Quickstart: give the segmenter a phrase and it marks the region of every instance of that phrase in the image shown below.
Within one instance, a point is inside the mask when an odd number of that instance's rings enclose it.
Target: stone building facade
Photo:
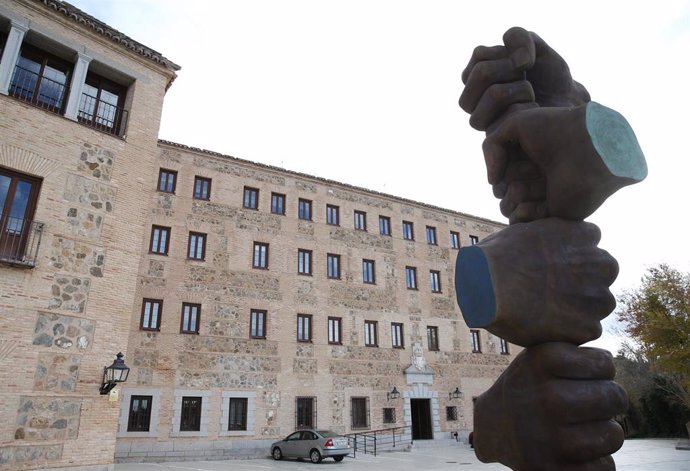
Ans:
[[[164,96],[179,67],[164,57],[66,3],[52,0],[0,0],[0,385],[0,471],[26,469],[112,470],[113,460],[171,460],[224,457],[267,452],[267,444],[304,425],[351,433],[398,427],[417,439],[448,438],[452,432],[467,433],[472,423],[472,398],[487,388],[513,358],[513,347],[483,331],[469,331],[455,302],[453,271],[457,249],[503,228],[499,223],[343,184],[156,139]],[[104,370],[121,350],[131,370],[127,381],[107,395],[99,395]],[[394,387],[401,397],[389,397]]]

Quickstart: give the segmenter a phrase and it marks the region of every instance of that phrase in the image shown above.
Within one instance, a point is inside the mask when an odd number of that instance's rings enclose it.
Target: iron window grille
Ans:
[[[200,431],[202,406],[202,397],[196,397],[182,396],[180,423],[180,431]]]
[[[386,424],[391,424],[396,423],[396,409],[394,408],[383,408],[383,423]]]
[[[446,406],[446,420],[449,421],[457,421],[458,419],[458,415],[457,406]]]
[[[228,429],[230,431],[247,431],[248,400],[248,398],[229,398],[229,406]]]
[[[72,70],[70,64],[59,58],[25,43],[21,49],[11,80],[10,86],[8,91],[11,96],[27,102],[51,112],[61,114],[66,102]]]
[[[295,402],[295,428],[298,430],[311,428],[313,429],[317,427],[317,397],[296,397]]]
[[[150,428],[150,422],[152,402],[153,396],[132,395],[131,397],[128,418],[127,432],[148,432]]]
[[[369,397],[351,397],[351,429],[364,429],[369,428],[370,424],[369,409]]]
[[[124,135],[126,128],[128,112],[123,106],[126,95],[126,87],[98,75],[89,72],[84,83],[79,105],[78,118],[79,122],[100,131],[119,136]]]

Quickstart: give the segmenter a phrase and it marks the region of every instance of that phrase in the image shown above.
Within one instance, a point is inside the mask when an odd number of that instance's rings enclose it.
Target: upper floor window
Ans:
[[[272,193],[271,200],[271,212],[274,214],[285,215],[286,201],[286,195],[278,193]]]
[[[431,270],[430,273],[430,281],[431,291],[435,293],[441,293],[441,278],[440,273],[439,271]]]
[[[266,339],[266,316],[267,314],[265,310],[260,310],[252,309],[250,315],[250,337],[258,339]]]
[[[427,243],[430,245],[437,245],[437,239],[436,228],[431,226],[426,226],[426,235]]]
[[[162,308],[163,300],[143,298],[142,311],[140,323],[140,328],[143,330],[151,330],[160,331],[160,321],[162,313]]]
[[[175,193],[176,186],[177,172],[172,170],[164,169],[160,169],[159,174],[158,183],[157,187],[158,191],[168,193]]]
[[[188,249],[188,258],[195,260],[205,260],[205,255],[206,241],[207,235],[203,233],[193,232],[189,232]]]
[[[342,344],[342,318],[338,317],[328,317],[328,344]]]
[[[339,207],[337,206],[331,205],[327,205],[326,210],[327,220],[327,224],[332,225],[338,226],[339,224]]]
[[[363,259],[363,282],[370,284],[375,284],[375,262],[372,260]]]
[[[479,243],[479,237],[474,235],[470,235],[469,237],[470,239],[470,243],[471,245],[475,245]]]
[[[378,325],[377,321],[365,320],[364,324],[365,330],[365,346],[378,346],[378,340],[377,325]]]
[[[34,239],[33,228],[34,223],[33,219],[41,183],[40,179],[0,168],[0,260],[19,261],[25,261],[36,243]],[[31,254],[32,258],[36,254]]]
[[[298,249],[298,273],[304,275],[312,275],[312,250]]]
[[[393,348],[404,348],[403,323],[391,323],[391,339]]]
[[[210,200],[211,183],[211,179],[198,176],[195,176],[194,191],[193,198],[200,200]]]
[[[361,230],[366,231],[366,212],[360,211],[354,211],[354,228],[357,230]]]
[[[253,257],[253,268],[259,268],[266,269],[268,268],[269,252],[269,244],[265,243],[258,242],[254,242]]]
[[[384,216],[379,216],[379,230],[381,235],[391,236],[391,222],[390,217]]]
[[[417,290],[417,273],[415,267],[408,266],[405,267],[406,279],[406,287],[409,289]]]
[[[150,253],[165,255],[168,255],[169,242],[171,229],[168,227],[153,225],[152,228],[150,244]]]
[[[312,330],[312,315],[304,314],[297,314],[297,340],[301,342],[311,342],[312,338],[311,334]]]
[[[312,221],[312,201],[300,198],[298,201],[298,215],[299,219],[303,220]]]
[[[340,259],[340,255],[336,254],[332,254],[328,253],[327,256],[327,277],[331,279],[341,279]]]
[[[508,343],[504,338],[500,338],[499,340],[500,346],[500,353],[503,354],[509,354],[509,348]]]
[[[454,231],[450,231],[450,244],[451,248],[455,249],[459,249],[460,245],[460,242],[459,233]]]
[[[123,134],[127,119],[127,113],[123,106],[126,95],[126,87],[93,73],[89,72],[84,83],[79,105],[78,119],[85,124],[103,131],[118,135]]]
[[[408,221],[403,221],[403,238],[406,240],[414,240],[414,227],[412,222]]]
[[[193,333],[198,334],[199,330],[199,321],[201,308],[201,304],[183,303],[181,319],[180,333]]]
[[[479,330],[472,329],[471,331],[470,329],[470,336],[472,351],[474,353],[481,353],[481,349],[480,334]]]
[[[66,102],[67,90],[72,68],[71,64],[59,58],[25,43],[20,52],[12,78],[8,94],[29,102],[53,112],[61,113]]]
[[[249,209],[258,209],[259,199],[259,190],[255,188],[248,187],[244,187],[243,207]]]
[[[429,351],[438,351],[439,349],[438,326],[427,326],[427,345]]]

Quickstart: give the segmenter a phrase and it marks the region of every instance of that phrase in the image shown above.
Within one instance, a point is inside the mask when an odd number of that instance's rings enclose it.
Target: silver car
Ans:
[[[300,430],[289,435],[283,440],[276,442],[271,445],[271,455],[275,460],[279,460],[284,457],[289,458],[307,458],[313,463],[318,463],[324,458],[331,457],[337,462],[342,461],[351,451],[348,438],[331,431],[319,430]]]

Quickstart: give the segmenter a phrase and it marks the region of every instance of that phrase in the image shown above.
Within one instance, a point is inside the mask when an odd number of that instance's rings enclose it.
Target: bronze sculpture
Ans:
[[[472,247],[461,248],[456,265],[456,294],[464,317],[469,327],[481,327],[525,348],[489,390],[476,400],[473,441],[476,454],[484,462],[498,461],[517,471],[554,470],[611,470],[616,468],[611,455],[623,444],[623,431],[612,418],[627,408],[626,394],[613,380],[616,371],[609,351],[578,346],[601,335],[600,321],[614,309],[615,301],[609,290],[618,273],[617,261],[597,246],[601,235],[597,227],[583,221],[620,187],[641,181],[648,174],[645,160],[631,127],[620,114],[590,100],[588,90],[572,79],[567,63],[536,34],[514,27],[504,34],[504,46],[476,48],[462,76],[465,87],[458,103],[471,115],[470,125],[487,133],[483,148],[489,182],[511,226]]]

